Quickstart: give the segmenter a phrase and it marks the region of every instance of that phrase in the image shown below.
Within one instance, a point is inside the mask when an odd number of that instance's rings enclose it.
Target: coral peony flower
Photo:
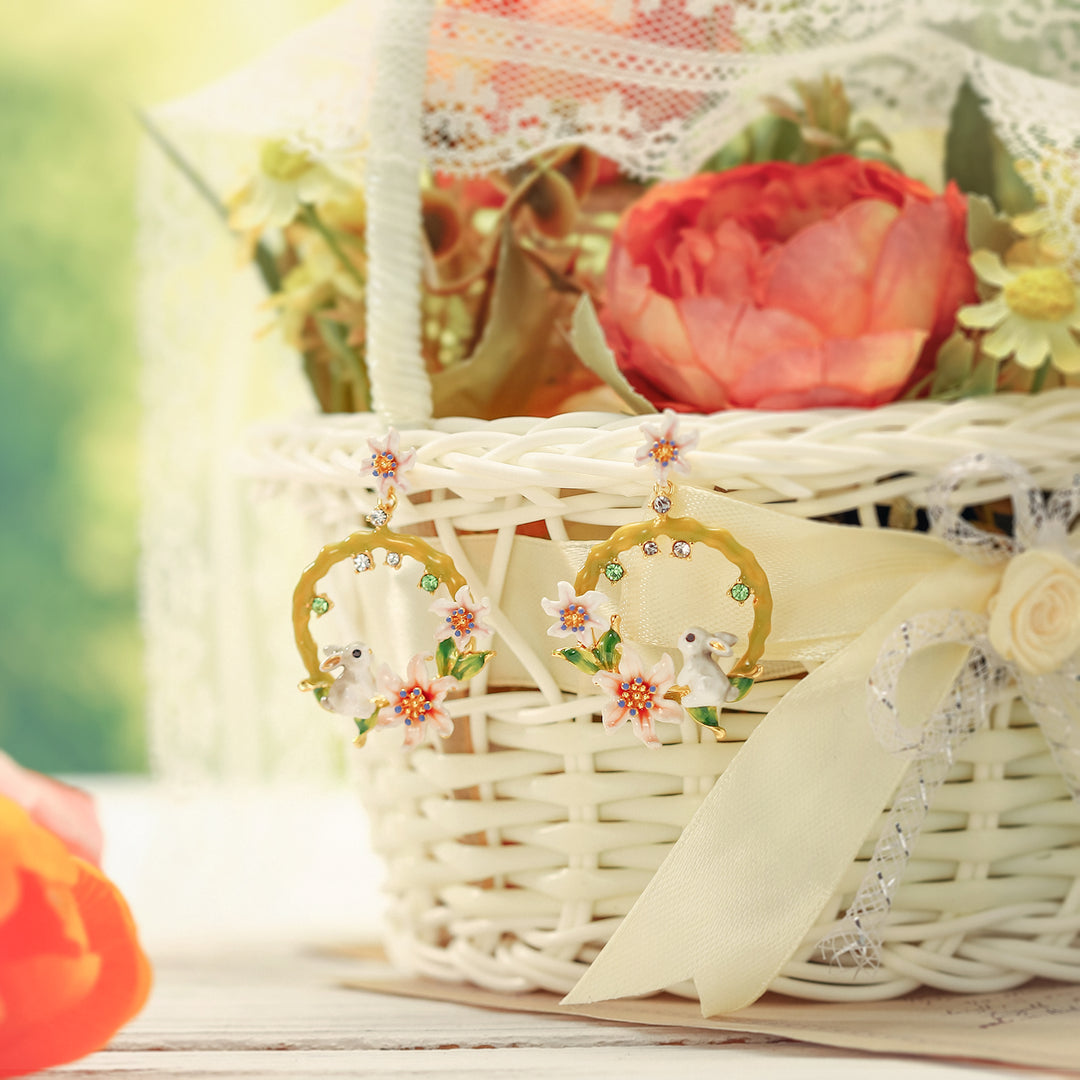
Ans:
[[[492,636],[493,630],[482,620],[491,611],[487,600],[483,599],[478,603],[472,603],[467,584],[463,585],[452,599],[436,599],[428,609],[444,620],[436,635],[437,641],[453,637],[459,649],[465,646],[471,638],[479,636]]]
[[[59,838],[35,822],[25,808],[6,796],[0,796],[0,1077],[20,1075],[67,1062],[102,1048],[117,1030],[140,1010],[150,989],[150,966],[138,943],[132,917],[120,893],[96,867],[71,853]]]
[[[601,317],[609,342],[628,377],[655,404],[702,411],[733,407],[786,409],[819,406],[874,406],[890,401],[931,367],[938,345],[952,332],[958,307],[976,298],[965,235],[966,201],[953,184],[938,198],[927,187],[880,164],[838,155],[804,167],[783,162],[752,165],[656,186],[626,212],[617,228],[607,274],[607,303]]]
[[[405,728],[405,747],[412,747],[420,743],[429,723],[440,735],[449,736],[453,731],[453,720],[442,704],[448,692],[457,682],[451,675],[433,679],[429,677],[422,654],[416,654],[409,661],[406,678],[401,679],[384,663],[377,677],[378,688],[389,702],[378,711],[376,726],[381,728],[403,724]]]
[[[683,718],[683,711],[677,703],[665,699],[664,695],[674,685],[675,677],[673,662],[668,654],[663,654],[659,662],[650,670],[646,670],[642,658],[630,647],[623,645],[617,672],[599,670],[593,677],[594,682],[610,699],[602,706],[602,718],[605,728],[612,732],[629,719],[636,735],[645,745],[655,748],[661,745],[653,726],[656,721],[679,723]]]

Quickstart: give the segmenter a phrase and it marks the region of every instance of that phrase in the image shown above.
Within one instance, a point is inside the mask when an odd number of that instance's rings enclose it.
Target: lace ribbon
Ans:
[[[861,884],[838,930],[820,942],[823,953],[836,963],[873,969],[880,961],[882,934],[895,894],[937,788],[944,781],[960,743],[989,723],[990,707],[1015,685],[1041,728],[1072,797],[1080,802],[1080,673],[1072,659],[1055,672],[1036,674],[1001,656],[988,639],[989,616],[958,610],[923,613],[900,624],[884,643],[867,681],[868,720],[882,747],[911,761]],[[1076,555],[1068,545],[1068,527],[1080,510],[1080,477],[1046,501],[1026,471],[1008,459],[979,452],[951,464],[930,491],[929,514],[934,531],[956,551],[979,564],[1000,564],[1026,551],[1037,549],[1055,552],[1076,563]],[[898,703],[902,673],[917,652],[944,646],[961,646],[970,650],[953,685],[925,724],[916,730],[905,726]],[[949,498],[964,480],[988,472],[1008,478],[1014,513],[1012,538],[979,530],[949,507]]]

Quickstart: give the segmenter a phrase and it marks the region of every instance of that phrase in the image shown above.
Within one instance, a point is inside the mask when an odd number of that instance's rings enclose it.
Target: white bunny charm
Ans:
[[[684,663],[678,677],[679,682],[687,687],[688,691],[683,697],[681,703],[685,708],[718,706],[723,703],[735,701],[740,695],[738,688],[734,686],[720,667],[715,657],[731,657],[738,638],[734,635],[723,631],[711,634],[699,627],[691,627],[681,637],[678,644]]]

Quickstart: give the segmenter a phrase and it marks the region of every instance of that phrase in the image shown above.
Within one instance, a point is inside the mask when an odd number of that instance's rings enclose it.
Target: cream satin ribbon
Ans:
[[[764,992],[813,925],[908,767],[880,746],[866,720],[866,677],[888,635],[903,621],[940,606],[983,612],[1000,579],[1000,568],[975,565],[932,537],[894,531],[837,527],[798,520],[697,492],[687,496],[699,518],[724,524],[754,551],[773,581],[779,635],[806,648],[812,629],[827,637],[837,625],[850,633],[850,642],[797,686],[768,714],[717,783],[623,923],[565,1001],[581,1003],[649,993],[689,978],[696,983],[705,1016],[732,1011],[750,1004]],[[918,677],[909,681],[904,711],[911,717],[929,716],[962,667],[965,649],[941,649],[920,657]],[[814,609],[827,595],[835,613],[827,620]],[[686,614],[701,613],[696,596],[685,597]]]
[[[644,994],[693,977],[706,1015],[740,1009],[761,995],[805,937],[898,785],[907,763],[883,750],[866,721],[865,678],[887,637],[899,623],[927,610],[950,607],[982,612],[1000,580],[1000,568],[977,566],[929,535],[814,523],[703,491],[682,489],[673,510],[728,529],[753,551],[771,579],[775,615],[765,659],[822,663],[767,714],[710,793],[628,916],[566,1000],[572,1004]],[[660,650],[691,625],[725,629],[734,604],[725,596],[734,575],[721,557],[695,552],[693,560],[655,559],[631,565],[616,595],[626,638]],[[517,536],[499,607],[513,620],[515,631],[563,689],[592,692],[567,663],[550,658],[552,644],[538,598],[554,595],[557,580],[572,580],[591,544],[582,542],[558,543]],[[430,647],[430,621],[414,586],[395,574],[387,576],[386,594],[365,596],[371,625],[397,628],[379,644],[404,654]],[[965,649],[943,649],[922,657],[905,706],[909,716],[930,715],[962,665]],[[528,675],[509,649],[494,661],[491,685],[519,685]],[[485,567],[493,538],[466,537],[462,546],[474,567]],[[474,591],[483,595],[485,583],[470,575]]]

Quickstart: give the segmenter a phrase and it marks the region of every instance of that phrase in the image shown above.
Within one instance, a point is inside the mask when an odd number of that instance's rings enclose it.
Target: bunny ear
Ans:
[[[344,650],[341,646],[325,646],[322,651],[324,659],[319,666],[321,671],[328,671],[335,667],[342,666],[342,654]]]

